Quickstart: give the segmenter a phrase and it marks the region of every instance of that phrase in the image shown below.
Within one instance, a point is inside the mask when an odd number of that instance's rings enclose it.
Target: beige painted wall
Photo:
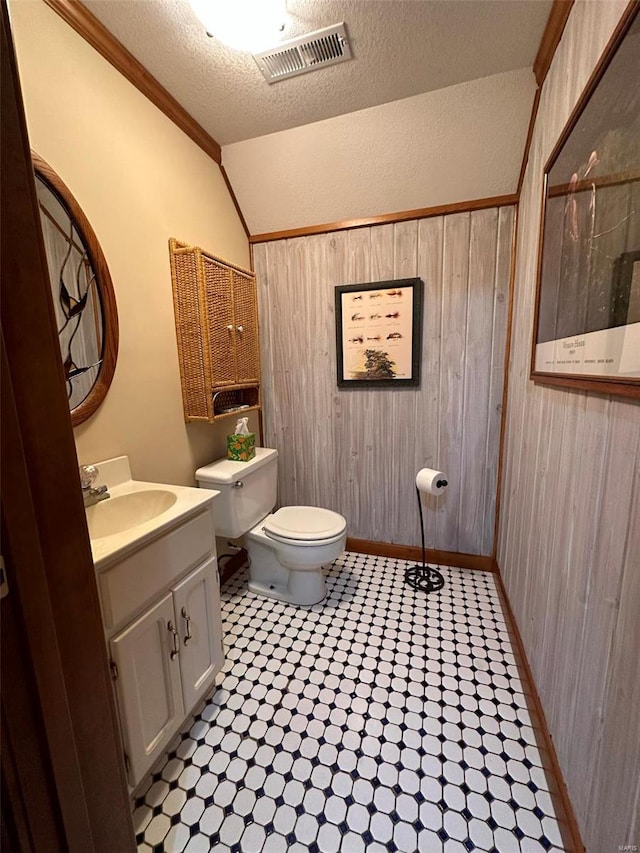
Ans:
[[[127,453],[135,478],[192,484],[194,468],[224,453],[224,437],[232,425],[184,424],[173,316],[168,240],[172,236],[201,246],[246,268],[251,264],[247,239],[223,180],[219,167],[41,0],[12,0],[10,9],[31,147],[55,169],[79,202],[96,232],[110,269],[116,295],[120,326],[120,348],[115,378],[104,404],[92,418],[75,430],[79,462],[87,463]]]
[[[612,0],[606,3],[576,2],[542,93],[520,205],[509,392],[498,559],[587,851],[598,853],[640,843],[640,684],[638,664],[640,630],[640,405],[629,400],[535,385],[529,378],[539,229],[544,165],[626,5],[626,0]]]

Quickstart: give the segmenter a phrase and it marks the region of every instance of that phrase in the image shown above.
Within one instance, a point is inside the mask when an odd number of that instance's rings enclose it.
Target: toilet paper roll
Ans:
[[[446,476],[443,472],[428,468],[421,468],[416,475],[416,486],[419,491],[435,495],[441,494],[446,490],[448,483]]]

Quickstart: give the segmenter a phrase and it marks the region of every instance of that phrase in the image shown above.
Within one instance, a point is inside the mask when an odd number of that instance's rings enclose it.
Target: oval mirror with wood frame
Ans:
[[[118,350],[118,318],[114,291],[106,261],[93,229],[73,195],[55,171],[40,157],[32,151],[40,216],[48,266],[72,423],[74,427],[87,420],[103,402],[113,378]]]

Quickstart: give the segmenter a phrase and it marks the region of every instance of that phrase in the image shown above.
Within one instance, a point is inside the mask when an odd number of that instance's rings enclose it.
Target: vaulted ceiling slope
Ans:
[[[223,148],[223,161],[251,233],[279,230],[444,203],[515,191],[534,88],[530,72],[553,0],[286,0],[290,21],[282,37],[288,39],[344,20],[355,59],[268,86],[250,55],[236,52],[208,37],[186,0],[84,0],[84,4]]]
[[[252,235],[283,231],[515,193],[536,84],[531,68],[491,76],[224,147],[221,159]]]

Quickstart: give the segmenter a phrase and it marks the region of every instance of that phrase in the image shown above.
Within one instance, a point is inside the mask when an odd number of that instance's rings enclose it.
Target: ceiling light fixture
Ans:
[[[273,45],[283,32],[287,21],[286,0],[189,0],[193,10],[206,29],[208,34],[231,48],[241,51],[253,53]]]

